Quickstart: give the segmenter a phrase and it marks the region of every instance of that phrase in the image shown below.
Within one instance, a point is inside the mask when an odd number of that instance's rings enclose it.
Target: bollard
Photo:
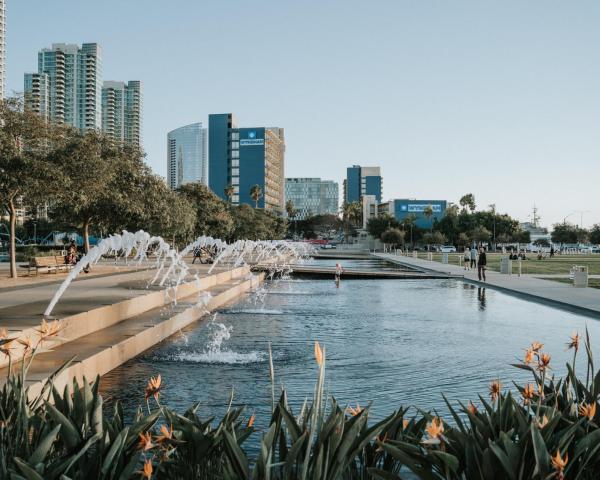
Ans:
[[[442,263],[444,264],[448,264],[448,254],[447,252],[443,252],[442,255]]]
[[[427,255],[427,259],[430,261],[434,260],[433,259],[433,254],[432,252],[428,252]]]
[[[519,259],[518,264],[518,276],[521,277],[522,273],[522,261],[523,260]]]

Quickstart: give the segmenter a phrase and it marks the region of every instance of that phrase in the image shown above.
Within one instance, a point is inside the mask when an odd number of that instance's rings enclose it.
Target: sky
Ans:
[[[218,0],[7,0],[7,93],[23,91],[23,73],[37,70],[37,51],[54,43],[98,42],[102,48],[104,80],[142,80],[144,86],[143,143],[150,166],[159,174],[166,176],[166,132],[196,121],[207,122],[208,114],[234,112],[241,127],[277,126],[286,128],[286,176],[323,177],[341,182],[349,165],[381,166],[384,199],[405,198],[458,200],[463,194],[473,192],[479,209],[495,203],[498,211],[528,222],[535,203],[544,226],[567,220],[587,226],[600,222],[600,203],[597,189],[600,171],[600,1],[565,2],[561,0],[446,1],[422,0],[360,1]]]

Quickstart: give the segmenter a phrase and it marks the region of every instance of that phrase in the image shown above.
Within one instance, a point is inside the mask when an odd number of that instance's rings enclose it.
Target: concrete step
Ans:
[[[254,276],[239,276],[206,289],[210,296],[203,296],[197,292],[179,300],[176,304],[165,305],[151,309],[107,327],[62,344],[50,350],[37,353],[32,363],[27,376],[27,383],[30,388],[30,395],[34,396],[39,392],[45,380],[60,367],[72,358],[76,357],[72,364],[55,379],[56,388],[61,389],[75,377],[81,382],[84,376],[89,380],[106,373],[206,315],[211,311],[228,303],[257,286],[263,278],[263,274]],[[8,371],[6,367],[0,370],[0,377],[6,379]],[[20,365],[16,364],[12,367],[20,370]]]
[[[239,267],[204,276],[199,279],[180,284],[176,289],[169,288],[147,287],[147,279],[103,288],[96,291],[92,288],[79,298],[71,298],[61,306],[63,314],[58,317],[60,329],[59,339],[45,342],[45,348],[55,348],[63,344],[104,329],[157,308],[160,308],[232,280],[244,278],[251,272],[248,267]],[[48,300],[29,304],[10,306],[2,309],[1,327],[7,330],[9,338],[31,339],[32,344],[37,344],[42,314],[33,312],[43,312]],[[14,358],[21,358],[25,347],[14,341],[12,353]],[[0,367],[8,366],[9,358],[3,354],[0,358]],[[114,290],[123,290],[122,294],[116,294]]]

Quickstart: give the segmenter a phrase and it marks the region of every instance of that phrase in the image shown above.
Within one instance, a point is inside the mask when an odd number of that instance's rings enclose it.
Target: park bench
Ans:
[[[36,271],[36,276],[39,270],[45,270],[49,273],[56,273],[62,270],[69,270],[74,266],[66,262],[65,256],[45,256],[41,257],[35,257],[31,258],[29,263],[27,267],[28,269],[28,273],[30,276],[32,271]]]

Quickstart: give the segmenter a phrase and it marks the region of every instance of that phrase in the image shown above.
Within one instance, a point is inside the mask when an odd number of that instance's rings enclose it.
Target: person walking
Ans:
[[[465,246],[464,251],[464,258],[463,256],[464,264],[464,269],[466,270],[470,270],[470,251],[468,246]]]
[[[480,250],[479,256],[477,264],[478,270],[478,275],[479,281],[481,281],[485,282],[486,280],[486,276],[485,274],[487,262],[486,254],[484,249],[483,246]]]
[[[471,249],[470,254],[470,267],[471,269],[475,269],[477,266],[477,249],[474,245]]]

